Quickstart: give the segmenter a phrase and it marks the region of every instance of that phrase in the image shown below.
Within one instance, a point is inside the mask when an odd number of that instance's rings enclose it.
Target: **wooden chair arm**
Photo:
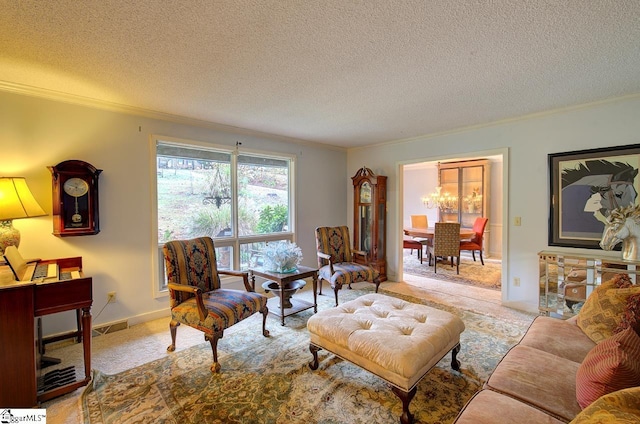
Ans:
[[[358,250],[352,250],[353,260],[353,262],[360,264],[366,264],[367,262],[367,253],[366,251]]]
[[[331,255],[318,251],[317,252],[317,256],[322,259],[328,260],[330,269],[330,274],[333,275],[334,273],[333,262],[331,258]]]
[[[203,302],[202,295],[202,291],[200,288],[192,286],[182,284],[168,283],[168,289],[171,291],[177,291],[189,293],[195,296],[199,314],[200,321],[204,321],[208,314]]]
[[[228,270],[218,270],[218,273],[224,275],[228,275],[232,276],[241,277],[243,278],[243,283],[247,292],[254,292],[254,290],[250,284],[249,285],[248,272],[244,271]]]
[[[323,253],[318,251],[317,254],[317,256],[323,259],[331,260],[331,256],[328,254]]]

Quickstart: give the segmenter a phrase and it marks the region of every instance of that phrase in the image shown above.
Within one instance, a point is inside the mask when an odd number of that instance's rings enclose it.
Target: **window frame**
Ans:
[[[150,139],[151,179],[151,201],[152,273],[153,298],[159,298],[168,297],[169,293],[166,287],[166,280],[164,274],[164,260],[162,250],[158,237],[158,185],[157,162],[157,147],[159,143],[170,145],[228,153],[231,157],[231,174],[232,212],[231,216],[233,235],[222,237],[214,237],[215,248],[231,247],[233,252],[232,269],[240,269],[240,258],[241,246],[245,244],[285,240],[296,242],[295,201],[295,155],[263,151],[216,144],[193,140],[151,134]],[[238,186],[238,155],[253,155],[261,157],[288,161],[289,165],[288,182],[288,214],[289,224],[288,231],[263,234],[239,235]],[[239,279],[236,277],[222,277],[221,284],[228,285]]]

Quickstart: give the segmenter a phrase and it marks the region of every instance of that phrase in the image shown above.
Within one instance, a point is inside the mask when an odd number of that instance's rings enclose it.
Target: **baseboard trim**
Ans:
[[[167,307],[160,310],[154,311],[147,313],[134,316],[128,318],[129,324],[131,326],[158,319],[163,318],[170,318],[170,309]]]

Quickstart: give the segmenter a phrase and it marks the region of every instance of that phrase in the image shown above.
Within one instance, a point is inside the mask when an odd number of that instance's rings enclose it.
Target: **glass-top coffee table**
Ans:
[[[269,312],[277,316],[281,317],[281,325],[285,326],[285,317],[313,307],[316,314],[317,310],[317,291],[318,269],[304,266],[298,266],[296,271],[288,273],[281,273],[265,270],[262,268],[255,268],[249,269],[251,280],[251,284],[255,292],[255,277],[258,276],[275,282],[278,286],[279,296],[269,299],[268,303]],[[303,300],[295,298],[290,298],[290,308],[285,302],[285,291],[282,289],[292,282],[312,277],[313,285],[313,303]]]

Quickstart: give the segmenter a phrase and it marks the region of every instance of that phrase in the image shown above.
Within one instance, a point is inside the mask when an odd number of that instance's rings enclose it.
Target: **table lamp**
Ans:
[[[12,245],[18,247],[20,242],[20,232],[12,224],[12,220],[17,219],[47,215],[37,202],[30,191],[27,185],[24,177],[0,177],[0,254],[3,254],[6,247]]]

